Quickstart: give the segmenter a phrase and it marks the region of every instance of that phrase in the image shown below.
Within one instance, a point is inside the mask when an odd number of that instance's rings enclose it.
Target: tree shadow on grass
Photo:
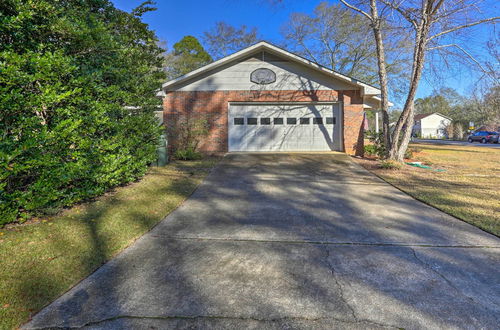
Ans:
[[[29,243],[22,253],[27,255],[32,247],[41,249],[26,257],[22,257],[13,265],[8,296],[5,296],[15,309],[5,316],[15,326],[15,322],[38,310],[94,271],[158,222],[162,215],[158,210],[173,208],[196,187],[196,182],[199,178],[199,169],[193,168],[190,173],[178,173],[175,179],[169,174],[168,179],[172,181],[169,185],[138,182],[129,193],[125,193],[128,188],[79,206],[46,223],[20,228],[34,235],[32,240],[29,236],[19,236]],[[165,177],[153,170],[153,176],[157,181]],[[165,204],[159,208],[158,201]],[[35,243],[31,246],[30,239]]]

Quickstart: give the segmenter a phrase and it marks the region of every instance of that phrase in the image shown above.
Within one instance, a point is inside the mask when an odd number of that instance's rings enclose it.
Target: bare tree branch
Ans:
[[[445,44],[447,45],[442,45],[431,47],[427,49],[429,51],[441,49],[450,47],[454,47],[458,49],[462,52],[479,67],[481,71],[485,74],[490,75],[490,72],[485,68],[483,66],[475,57],[464,49],[464,48],[457,44]],[[498,83],[500,83],[500,81],[495,77],[491,77]]]
[[[351,9],[360,13],[366,17],[370,20],[373,21],[373,19],[369,14],[362,10],[350,4],[343,0],[340,0],[344,5]]]
[[[463,11],[465,15],[469,9],[472,8],[476,8],[477,11],[481,11],[480,10],[477,6],[478,3],[484,1],[482,0],[477,0],[476,2],[468,4],[463,3],[463,6],[458,6],[454,9],[449,9],[443,12],[438,14],[437,12],[433,15],[434,19],[434,22],[439,21],[454,15],[461,14]]]
[[[441,6],[443,4],[444,0],[439,0],[439,1],[434,8],[431,13],[431,15],[435,15],[438,10]]]
[[[314,55],[310,50],[304,43],[303,40],[300,40],[299,43],[300,46],[305,50],[308,55],[313,61],[314,62],[319,64],[321,62],[319,61],[318,61]]]
[[[411,17],[411,16],[408,11],[405,10],[400,7],[401,3],[397,5],[390,1],[385,0],[381,0],[382,3],[391,8],[399,12],[407,21],[411,23],[416,30],[418,29],[417,23],[415,19]]]
[[[480,20],[470,23],[458,26],[452,28],[438,33],[432,36],[427,39],[429,41],[433,39],[452,32],[465,28],[471,27],[477,25],[487,22],[490,22],[500,20],[500,16],[496,16],[498,17],[494,17]]]

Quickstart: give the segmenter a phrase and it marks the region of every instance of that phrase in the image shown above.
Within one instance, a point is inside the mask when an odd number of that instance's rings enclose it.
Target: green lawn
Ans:
[[[149,172],[142,180],[124,187],[120,187],[94,201],[76,206],[56,216],[26,224],[0,229],[0,329],[15,328],[25,322],[35,313],[87,276],[97,268],[136,240],[182,203],[193,191],[217,162],[216,158],[192,162],[174,162],[163,168],[151,168]]]
[[[500,236],[500,149],[482,147],[442,145],[435,145],[420,143],[411,146],[421,150],[413,155],[414,160],[427,162],[435,169],[445,169],[443,172],[417,168],[405,165],[402,170],[386,170],[378,168],[376,160],[357,160],[364,166],[383,179],[412,196],[495,235]]]

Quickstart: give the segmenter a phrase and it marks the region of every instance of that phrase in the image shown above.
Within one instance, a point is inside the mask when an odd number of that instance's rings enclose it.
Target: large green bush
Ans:
[[[101,194],[111,187],[132,181],[144,174],[148,166],[155,158],[155,149],[160,131],[152,111],[159,104],[153,93],[162,79],[160,50],[154,33],[141,21],[140,16],[151,9],[148,1],[129,14],[117,9],[107,0],[7,0],[0,2],[0,225],[62,207]]]

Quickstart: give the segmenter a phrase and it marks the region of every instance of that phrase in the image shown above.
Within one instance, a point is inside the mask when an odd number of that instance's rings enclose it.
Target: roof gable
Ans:
[[[232,66],[243,61],[253,60],[257,60],[260,53],[265,60],[266,53],[269,58],[270,56],[272,62],[288,62],[305,67],[315,72],[318,77],[322,75],[329,79],[334,78],[340,82],[349,85],[353,89],[360,89],[362,95],[371,96],[380,94],[380,90],[372,86],[350,77],[346,76],[310,61],[306,59],[266,42],[260,42],[236,53],[223,58],[217,61],[200,68],[180,77],[167,82],[162,85],[162,91],[175,90],[180,86],[184,86],[195,82],[199,79],[206,77],[211,72],[224,67]]]
[[[414,121],[418,121],[433,115],[437,115],[443,118],[450,120],[452,120],[451,118],[441,114],[437,112],[433,112],[435,113],[419,114],[415,115],[414,117]]]

